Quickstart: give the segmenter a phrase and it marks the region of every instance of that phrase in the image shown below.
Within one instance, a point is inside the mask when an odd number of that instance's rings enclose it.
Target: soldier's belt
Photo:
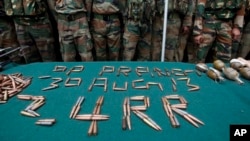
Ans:
[[[86,13],[84,12],[77,12],[79,13],[71,14],[58,14],[58,19],[69,21],[73,21],[79,19],[83,17],[86,17]]]
[[[104,14],[98,14],[94,13],[93,16],[93,18],[100,19],[100,20],[109,21],[114,19],[118,19],[119,18],[119,14],[106,14],[108,15]]]
[[[23,16],[15,15],[13,16],[15,19],[29,21],[34,21],[41,20],[45,19],[46,15],[47,14],[42,13],[44,14],[34,15],[35,16],[31,15],[21,15]]]

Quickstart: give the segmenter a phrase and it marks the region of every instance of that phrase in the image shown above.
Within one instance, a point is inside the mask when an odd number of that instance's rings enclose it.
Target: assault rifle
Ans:
[[[0,46],[0,72],[3,68],[3,67],[12,62],[12,59],[11,58],[18,56],[22,56],[22,50],[28,47],[29,46],[20,46],[22,47],[19,47],[15,48],[11,47],[1,48]],[[9,57],[9,55],[10,55],[15,52],[18,52],[17,55]]]

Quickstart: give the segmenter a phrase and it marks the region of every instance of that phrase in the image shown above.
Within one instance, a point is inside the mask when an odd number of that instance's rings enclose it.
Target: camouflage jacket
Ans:
[[[212,20],[216,19],[223,20],[229,20],[234,19],[234,26],[242,28],[243,27],[245,11],[245,0],[197,0],[197,5],[195,15],[194,27],[193,32],[194,35],[199,35],[202,33],[203,25],[202,26],[203,20]]]
[[[86,5],[86,4],[85,0],[54,0],[55,2],[55,10],[57,13],[64,14],[74,14],[80,12],[87,12]]]
[[[155,14],[155,0],[124,0],[126,1],[122,3],[123,5],[122,4],[123,9],[122,13],[125,20],[130,19],[128,20],[132,20],[136,22],[144,23],[148,22],[152,22],[152,20]]]
[[[192,19],[195,7],[195,1],[197,0],[169,0],[168,3],[168,15],[169,15],[174,12],[176,12],[180,14],[184,17],[183,22],[183,26],[191,26],[192,24]],[[156,6],[155,10],[157,14],[163,15],[164,13],[164,7],[165,3],[164,0],[156,0]]]
[[[87,7],[88,11],[90,11],[94,13],[103,14],[114,14],[120,12],[121,7],[124,0],[86,0]]]
[[[44,14],[46,11],[46,5],[44,1],[45,0],[4,0],[4,5],[6,14],[9,16],[36,16]]]

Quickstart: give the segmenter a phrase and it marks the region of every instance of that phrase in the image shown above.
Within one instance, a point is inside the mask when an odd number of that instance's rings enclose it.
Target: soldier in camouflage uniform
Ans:
[[[4,5],[3,0],[0,0],[0,48],[4,48],[8,47],[17,48],[19,46],[16,35],[14,23],[12,19],[6,15],[5,11],[4,10]],[[10,56],[12,60],[19,63],[21,58],[17,56],[18,54],[18,52],[17,52],[15,53],[14,53]]]
[[[193,37],[193,33],[192,30],[193,32],[194,20],[195,12],[196,10],[197,0],[193,0],[194,5],[192,10],[193,10],[192,25],[190,29],[189,29],[190,31],[188,36],[186,45],[187,53],[187,59],[189,60],[186,60],[190,63],[194,63],[194,61],[196,57],[196,50],[198,49],[198,45],[194,43]]]
[[[169,0],[168,7],[167,33],[166,45],[165,50],[165,61],[181,61],[183,60],[184,52],[186,45],[190,26],[191,28],[192,22],[192,18],[193,0]],[[164,2],[163,0],[160,0],[156,1],[156,14],[153,29],[154,29],[153,36],[152,41],[153,39],[152,60],[155,61],[160,60],[162,33],[163,29],[164,13]]]
[[[238,51],[237,57],[239,57],[246,58],[250,51],[250,0],[247,0],[246,9],[245,22],[242,38],[241,40],[239,52]]]
[[[57,19],[60,47],[60,49],[63,61],[67,62],[72,61],[76,61],[77,52],[78,53],[79,53],[81,61],[93,61],[92,49],[93,47],[90,34],[88,21],[87,14],[86,4],[84,1],[74,0],[54,0],[55,2],[55,10],[57,14]]]
[[[154,0],[126,0],[125,6],[122,7],[126,7],[125,12],[123,12],[124,20],[125,27],[123,37],[123,48],[124,46],[123,55],[123,60],[126,61],[131,61],[136,59],[140,61],[150,61],[151,59],[150,55],[151,45],[152,20],[154,14],[154,10],[155,4]],[[138,51],[137,56],[135,54],[136,51]]]
[[[199,44],[199,48],[197,54],[196,62],[205,62],[205,59],[209,50],[212,46],[214,41],[217,41],[214,43],[215,49],[216,54],[214,59],[219,59],[225,62],[229,62],[231,58],[232,46],[232,40],[236,40],[240,38],[240,30],[243,26],[244,17],[245,11],[245,0],[219,0],[215,1],[207,0],[198,0],[197,5],[194,27],[193,32],[195,43]]]
[[[152,55],[152,61],[160,61],[161,57],[162,41],[163,31],[164,15],[164,4],[165,6],[164,0],[157,0],[155,1],[156,7],[155,11],[156,10],[154,19],[153,23],[152,40],[152,47],[151,51]]]
[[[121,44],[121,23],[119,15],[120,16],[121,16],[120,9],[121,4],[119,0],[88,0],[87,4],[91,13],[91,30],[94,46],[96,53],[96,60],[99,61],[117,61],[119,57],[120,46]]]
[[[54,40],[52,32],[51,33],[52,29],[50,22],[48,18],[47,11],[48,10],[46,2],[43,0],[4,0],[5,4],[5,9],[6,13],[8,16],[12,16],[14,20],[18,41],[21,46],[29,46],[23,49],[22,48],[22,53],[24,56],[26,63],[36,62],[43,61],[54,61],[56,60],[54,50]]]

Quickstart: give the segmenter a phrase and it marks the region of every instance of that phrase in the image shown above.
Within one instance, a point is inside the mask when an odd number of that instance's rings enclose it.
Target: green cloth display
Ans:
[[[20,114],[32,101],[19,99],[15,96],[11,98],[4,104],[0,104],[0,141],[92,141],[99,141],[103,140],[108,141],[156,141],[160,140],[169,141],[229,141],[230,135],[230,130],[229,128],[231,124],[250,124],[250,81],[243,78],[244,84],[240,85],[233,81],[226,79],[226,81],[219,83],[212,80],[203,73],[199,77],[194,71],[185,76],[176,76],[172,73],[171,76],[159,76],[152,70],[156,67],[160,69],[164,72],[166,68],[171,72],[172,69],[195,70],[195,64],[168,62],[87,62],[53,62],[51,63],[38,63],[9,67],[4,70],[0,74],[22,73],[26,77],[33,77],[30,85],[18,94],[24,94],[38,96],[40,95],[46,97],[45,104],[36,111],[42,116],[33,118],[24,116]],[[132,130],[122,130],[123,103],[124,97],[142,95],[150,97],[150,107],[144,112],[158,124],[162,127],[162,131],[157,131],[147,125],[134,114],[131,111],[131,118]],[[189,102],[186,111],[206,123],[197,128],[180,116],[175,113],[180,124],[180,128],[173,128],[163,108],[161,97],[173,94],[177,94],[184,97]],[[69,118],[71,110],[79,96],[84,96],[85,100],[82,104],[79,114],[90,114],[94,111],[95,104],[99,96],[104,96],[104,102],[101,108],[101,114],[109,115],[110,119],[106,121],[98,121],[98,135],[94,136],[88,136],[87,132],[91,122],[89,121],[81,121]],[[148,90],[132,88],[132,80],[144,79],[144,82],[138,82],[137,85],[144,85],[148,82],[160,82],[163,87],[163,92],[156,86],[151,86]],[[105,93],[103,87],[94,86],[91,92],[87,90],[94,78],[102,78],[108,78],[108,87]],[[50,78],[46,79],[40,79],[37,77],[50,75],[53,78],[62,78],[63,82],[58,83],[59,87],[55,89],[44,91],[42,89],[49,86],[54,80]],[[68,87],[64,86],[65,81],[68,77],[72,78],[81,77],[82,81],[80,86]],[[35,125],[36,120],[46,118],[56,118],[56,123],[52,126],[43,126]],[[183,77],[191,77],[190,83],[201,87],[199,91],[188,91],[189,87],[186,86],[186,81],[181,81],[176,79]],[[117,71],[120,66],[127,66],[133,70],[127,76],[121,74],[117,77]],[[110,73],[103,73],[101,77],[98,73],[102,70],[103,66],[114,66],[116,72]],[[123,87],[125,82],[128,82],[128,91],[115,91],[111,89],[115,81],[118,87]],[[149,68],[150,73],[143,73],[140,78],[135,71],[138,66]],[[83,64],[84,68],[83,72],[72,72],[68,75],[65,73],[72,68]],[[68,67],[65,72],[53,72],[56,65]],[[175,79],[177,83],[177,91],[173,92],[171,78]],[[139,101],[130,101],[131,106],[144,104]],[[170,102],[177,103],[177,101],[171,101]]]

